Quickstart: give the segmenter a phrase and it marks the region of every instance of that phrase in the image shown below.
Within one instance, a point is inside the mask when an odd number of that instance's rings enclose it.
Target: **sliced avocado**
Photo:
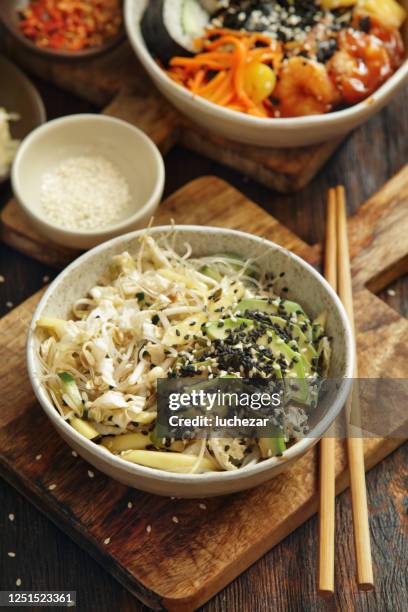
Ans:
[[[296,323],[291,323],[294,327],[296,324],[300,331],[301,331],[299,324],[304,324],[307,326],[305,331],[301,333],[308,341],[312,340],[312,329],[310,320],[305,313],[301,306],[295,302],[278,298],[272,300],[268,300],[259,298],[255,298],[251,299],[245,299],[240,301],[234,311],[239,311],[240,315],[243,316],[247,310],[253,312],[260,312],[269,316],[274,315],[283,318],[284,313],[289,319],[292,315],[296,315],[297,319]]]
[[[288,397],[298,402],[307,404],[310,400],[309,385],[305,376],[311,373],[310,365],[303,355],[295,351],[283,341],[273,328],[269,328],[266,333],[257,340],[257,344],[264,346],[270,349],[274,356],[283,356],[290,365],[291,372],[295,374],[296,378],[291,380],[289,376],[284,376],[285,382],[285,389]]]
[[[218,339],[225,339],[228,333],[228,330],[235,330],[241,326],[247,329],[254,327],[254,322],[251,320],[238,317],[233,319],[231,318],[223,319],[205,324],[203,330],[209,338],[213,340]]]
[[[292,340],[297,346],[290,345],[295,351],[301,352],[302,356],[310,362],[317,357],[317,352],[312,342],[307,339],[306,335],[297,323],[290,323],[290,329],[288,326],[288,321],[281,317],[273,315],[268,315],[272,323],[284,330],[291,336]]]
[[[277,333],[273,328],[268,328],[265,334],[259,337],[256,344],[269,348],[275,357],[283,356],[292,366],[292,370],[296,373],[299,378],[304,378],[306,374],[310,373],[310,365],[303,355],[291,348]]]
[[[193,336],[199,334],[202,324],[207,318],[204,313],[196,313],[188,317],[181,322],[169,326],[163,335],[162,342],[168,346],[174,346],[185,343],[185,341],[193,338]]]
[[[220,253],[219,256],[228,259],[232,260],[231,264],[235,269],[239,270],[244,267],[246,268],[247,276],[254,277],[252,278],[259,276],[260,272],[259,267],[255,262],[249,262],[238,254],[230,252],[225,253]],[[236,266],[233,262],[237,262]]]
[[[280,456],[286,449],[286,444],[282,433],[279,433],[279,431],[276,427],[276,437],[260,438],[258,443],[261,451],[262,458],[268,458],[276,456]]]
[[[245,293],[245,288],[242,282],[237,281],[232,283],[226,288],[219,288],[214,291],[209,301],[208,308],[208,312],[211,314],[221,313],[236,304],[242,298]]]
[[[327,319],[327,314],[325,311],[321,313],[314,319],[312,328],[313,330],[313,341],[318,342],[324,334],[324,329],[326,325]]]
[[[222,279],[222,275],[216,270],[208,265],[204,265],[201,269],[200,267],[200,273],[211,278],[219,283]]]

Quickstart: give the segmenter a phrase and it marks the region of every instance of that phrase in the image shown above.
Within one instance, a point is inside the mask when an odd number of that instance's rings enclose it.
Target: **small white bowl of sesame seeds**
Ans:
[[[35,229],[55,243],[73,248],[86,249],[101,243],[108,239],[146,226],[160,203],[164,187],[165,172],[163,159],[155,144],[140,130],[126,122],[109,116],[93,114],[80,114],[65,117],[51,121],[32,132],[21,144],[12,168],[12,185],[15,197]]]

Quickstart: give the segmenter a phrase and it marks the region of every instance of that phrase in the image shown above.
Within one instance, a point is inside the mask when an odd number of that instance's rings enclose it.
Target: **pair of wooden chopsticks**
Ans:
[[[346,203],[344,187],[339,186],[329,190],[328,199],[324,271],[326,279],[339,296],[348,315],[354,333],[354,319],[351,276],[347,230]],[[334,542],[335,520],[335,437],[328,433],[320,442],[320,480],[319,551],[319,594],[328,595],[334,592]],[[347,444],[350,478],[358,586],[362,590],[369,590],[373,588],[373,579],[365,475],[363,439],[359,436],[347,435]],[[352,411],[353,392],[348,400],[347,415]],[[358,377],[357,364],[354,373],[354,379]]]

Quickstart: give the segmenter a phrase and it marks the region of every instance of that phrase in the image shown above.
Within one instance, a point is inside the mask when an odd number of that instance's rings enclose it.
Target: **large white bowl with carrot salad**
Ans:
[[[304,0],[297,2],[274,2],[219,0],[158,0],[150,3],[145,0],[125,0],[125,22],[130,41],[137,56],[159,89],[173,105],[204,129],[231,140],[264,147],[293,147],[309,145],[340,137],[367,120],[386,105],[408,78],[408,31],[406,15],[408,0]],[[279,12],[286,15],[284,22],[276,22],[275,5],[280,5]]]

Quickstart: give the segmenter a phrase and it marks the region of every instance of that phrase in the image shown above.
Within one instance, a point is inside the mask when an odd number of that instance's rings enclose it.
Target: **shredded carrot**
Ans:
[[[171,59],[167,72],[169,76],[195,94],[203,97],[215,103],[231,109],[257,116],[264,117],[271,115],[270,104],[252,100],[245,87],[246,67],[254,62],[261,63],[269,66],[277,72],[280,68],[283,58],[283,47],[281,43],[259,33],[238,32],[221,28],[208,31],[204,37],[196,41],[197,54],[193,57],[175,57]]]

